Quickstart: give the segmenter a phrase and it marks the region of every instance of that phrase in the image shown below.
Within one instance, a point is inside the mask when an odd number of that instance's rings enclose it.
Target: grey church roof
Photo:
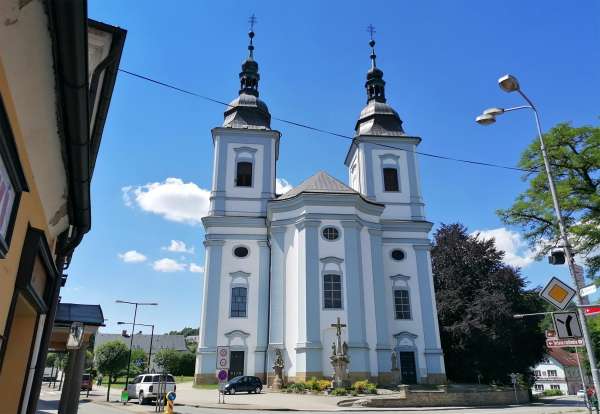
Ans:
[[[152,340],[152,349],[153,354],[160,349],[172,349],[178,351],[188,351],[185,341],[185,337],[182,335],[163,335],[155,334]],[[107,342],[117,340],[124,343],[129,348],[131,337],[124,337],[120,334],[101,333],[97,333],[95,339],[94,346],[95,348]],[[138,348],[142,349],[147,353],[149,352],[150,346],[151,335],[135,333],[133,341],[133,348]]]
[[[325,193],[348,194],[359,194],[357,192],[330,175],[323,171],[320,171],[315,174],[284,194],[278,197],[278,200],[293,198],[301,193],[309,192],[307,193]]]

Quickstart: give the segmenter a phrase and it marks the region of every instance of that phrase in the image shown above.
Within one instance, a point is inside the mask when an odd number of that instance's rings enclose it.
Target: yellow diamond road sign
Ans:
[[[540,296],[553,305],[562,310],[566,308],[575,294],[575,290],[555,277],[553,277],[542,291],[540,292]]]

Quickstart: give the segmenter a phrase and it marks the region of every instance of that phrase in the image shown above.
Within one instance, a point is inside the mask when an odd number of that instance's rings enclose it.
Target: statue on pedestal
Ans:
[[[273,368],[275,374],[274,379],[272,385],[272,390],[278,390],[282,388],[283,382],[283,378],[284,360],[282,354],[281,349],[276,349],[275,354],[276,355],[274,363]]]
[[[342,344],[341,335],[341,329],[347,325],[340,323],[340,319],[338,316],[336,324],[332,324],[331,326],[336,328],[337,344],[334,342],[332,345],[332,355],[329,357],[334,370],[334,374],[332,384],[334,388],[349,386],[348,373],[348,364],[351,362],[348,354],[348,346],[345,341]]]

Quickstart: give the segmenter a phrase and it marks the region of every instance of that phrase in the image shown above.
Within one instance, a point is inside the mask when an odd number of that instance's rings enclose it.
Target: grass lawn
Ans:
[[[194,376],[177,376],[175,377],[176,383],[179,383],[190,382],[194,380]]]
[[[218,389],[218,384],[197,384],[192,386],[194,387],[192,388],[203,389],[207,389],[214,390]]]

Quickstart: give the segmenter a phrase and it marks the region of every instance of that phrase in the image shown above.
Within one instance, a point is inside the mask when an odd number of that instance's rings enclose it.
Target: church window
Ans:
[[[237,163],[237,167],[236,184],[239,187],[252,187],[252,162],[242,161]]]
[[[391,256],[394,260],[399,261],[404,260],[405,256],[404,250],[396,249],[391,251]]]
[[[324,309],[341,309],[342,307],[341,275],[337,274],[325,274],[323,278]]]
[[[323,237],[327,240],[332,241],[337,240],[339,237],[339,230],[334,227],[325,227],[322,232]]]
[[[409,298],[409,291],[406,289],[395,289],[394,292],[395,319],[411,319],[410,303]]]
[[[233,287],[231,297],[231,308],[230,317],[246,317],[247,299],[247,288],[243,287]]]
[[[234,255],[239,258],[243,258],[247,256],[249,252],[247,248],[243,246],[239,246],[234,249]]]
[[[398,192],[399,190],[398,174],[396,168],[391,168],[385,167],[387,168],[383,168],[384,184],[384,190],[391,192]]]

